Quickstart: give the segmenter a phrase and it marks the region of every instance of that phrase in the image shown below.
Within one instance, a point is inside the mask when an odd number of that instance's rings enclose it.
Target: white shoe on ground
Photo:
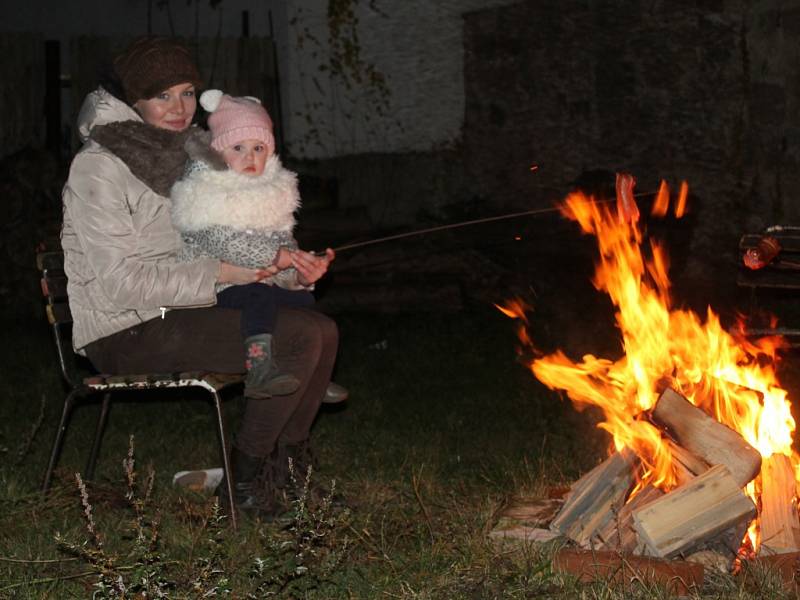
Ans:
[[[211,468],[202,470],[188,471],[180,471],[174,474],[173,479],[173,485],[175,485],[199,492],[214,491],[223,479],[223,468]]]

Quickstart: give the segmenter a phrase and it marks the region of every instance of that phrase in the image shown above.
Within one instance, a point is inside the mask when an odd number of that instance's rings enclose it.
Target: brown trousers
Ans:
[[[243,452],[252,456],[267,456],[278,443],[295,444],[306,440],[331,376],[338,348],[338,331],[334,321],[319,312],[308,309],[280,307],[274,337],[276,361],[283,371],[295,375],[301,382],[299,389],[291,395],[259,400],[247,399],[244,416],[234,444]],[[239,373],[244,371],[245,354],[238,310],[211,307],[168,311],[163,319],[157,318],[96,341],[86,347],[87,356],[100,372],[112,374],[206,370],[227,373]]]

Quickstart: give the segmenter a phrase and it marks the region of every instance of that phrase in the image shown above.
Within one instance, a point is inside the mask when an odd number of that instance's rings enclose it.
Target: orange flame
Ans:
[[[616,309],[615,316],[625,354],[617,360],[587,355],[575,362],[560,351],[531,361],[530,368],[538,379],[552,389],[564,390],[575,404],[601,407],[605,419],[597,426],[611,433],[617,451],[627,447],[635,451],[644,465],[641,485],[651,483],[668,491],[677,484],[671,454],[661,432],[645,418],[644,412],[652,409],[666,383],[721,422],[737,431],[766,458],[775,453],[787,454],[799,475],[800,461],[791,446],[795,427],[785,389],[781,388],[776,374],[777,352],[784,344],[778,337],[765,338],[752,342],[730,334],[721,326],[718,316],[709,308],[704,320],[692,311],[671,309],[668,257],[660,245],[651,241],[648,259],[641,252],[642,235],[636,221],[620,219],[607,204],[600,204],[580,193],[569,194],[561,208],[562,214],[578,223],[583,231],[596,237],[600,255],[592,284],[609,295]],[[685,213],[688,187],[683,181],[675,213]],[[756,481],[748,485],[748,494],[756,494]],[[522,309],[518,306],[510,309],[513,315]]]
[[[688,196],[688,184],[686,181],[682,181],[681,183],[678,200],[675,207],[675,214],[676,218],[680,218],[684,216],[686,211],[687,202]]]
[[[666,181],[662,180],[652,208],[651,214],[654,216],[664,217],[667,213],[669,206],[669,190]]]

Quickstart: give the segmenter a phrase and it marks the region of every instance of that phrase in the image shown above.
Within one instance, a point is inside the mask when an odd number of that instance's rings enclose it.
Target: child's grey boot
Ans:
[[[245,339],[246,355],[246,366],[247,372],[245,380],[245,397],[258,399],[293,394],[300,386],[300,381],[293,375],[286,373],[280,373],[274,357],[271,334],[259,334]]]

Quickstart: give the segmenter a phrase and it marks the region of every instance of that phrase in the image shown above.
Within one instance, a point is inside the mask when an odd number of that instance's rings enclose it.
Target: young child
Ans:
[[[292,375],[281,372],[273,357],[272,336],[279,306],[308,306],[315,302],[309,288],[299,282],[297,272],[291,265],[291,252],[298,248],[293,233],[295,222],[294,213],[300,205],[296,174],[283,167],[275,152],[271,118],[258,100],[251,97],[232,97],[217,90],[208,90],[201,95],[200,103],[209,114],[210,147],[221,155],[225,164],[220,164],[218,155],[196,146],[187,148],[191,157],[184,178],[172,187],[172,219],[184,240],[183,260],[211,256],[232,264],[252,268],[263,268],[274,264],[277,273],[262,282],[245,285],[219,285],[217,289],[217,306],[240,309],[242,313],[242,330],[246,348],[246,389],[248,397],[259,398],[291,394],[299,388],[299,381]]]

